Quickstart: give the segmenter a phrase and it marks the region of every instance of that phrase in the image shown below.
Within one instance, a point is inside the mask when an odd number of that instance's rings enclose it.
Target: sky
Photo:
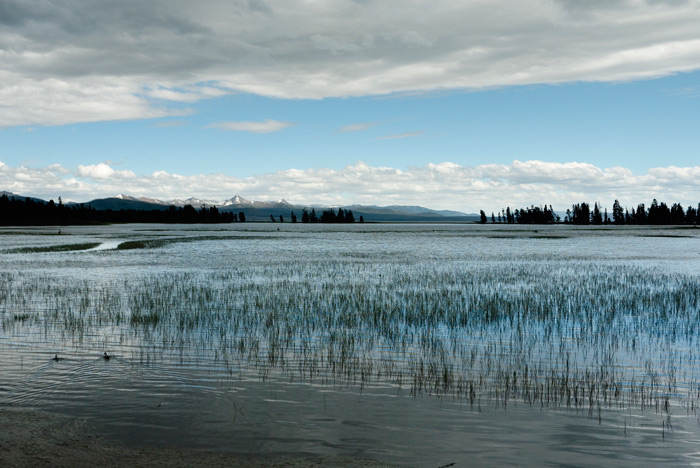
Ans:
[[[291,203],[338,205],[414,205],[471,212],[547,204],[559,210],[584,201],[610,207],[615,199],[630,207],[652,200],[698,205],[700,191],[700,0],[255,0],[195,1],[187,0],[63,0],[0,0],[0,190],[47,199],[82,201],[122,194],[167,199],[194,197],[221,201],[237,195],[254,200],[285,199]]]

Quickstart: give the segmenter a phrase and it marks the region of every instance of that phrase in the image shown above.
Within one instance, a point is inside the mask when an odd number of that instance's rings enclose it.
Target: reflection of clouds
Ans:
[[[124,194],[140,197],[144,196],[166,200],[191,197],[224,200],[239,194],[249,199],[272,200],[283,198],[292,203],[313,204],[419,205],[439,209],[452,209],[472,212],[481,209],[494,211],[506,206],[518,207],[544,203],[551,204],[557,209],[563,209],[578,201],[599,202],[604,206],[612,206],[613,199],[619,199],[623,205],[631,206],[657,198],[668,203],[697,204],[700,197],[700,166],[682,168],[673,166],[650,169],[646,174],[636,175],[629,169],[620,167],[601,169],[590,164],[572,162],[514,161],[510,165],[492,164],[470,167],[448,162],[404,169],[369,166],[362,162],[336,170],[327,168],[291,169],[244,178],[221,174],[181,175],[159,170],[148,175],[138,175],[128,170],[116,170],[104,163],[78,167],[75,171],[55,164],[44,168],[10,167],[0,161],[0,185],[3,189],[23,195],[81,201]]]
[[[147,118],[187,113],[163,106],[169,103],[189,103],[234,92],[247,92],[283,98],[322,98],[573,81],[612,81],[653,77],[697,68],[700,61],[697,32],[700,16],[696,1],[572,1],[542,2],[538,0],[476,2],[387,0],[380,2],[308,2],[300,0],[209,1],[206,8],[191,0],[96,2],[38,0],[34,2],[7,2],[0,16],[0,98],[0,126]]]

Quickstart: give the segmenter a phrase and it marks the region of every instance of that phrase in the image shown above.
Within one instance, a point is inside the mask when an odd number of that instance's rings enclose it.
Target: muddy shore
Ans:
[[[105,439],[97,430],[84,420],[29,410],[0,409],[0,466],[20,468],[29,467],[66,467],[85,468],[98,466],[109,468],[127,466],[131,468],[150,467],[287,467],[293,468],[310,467],[362,468],[395,466],[371,460],[351,458],[243,455],[183,448],[130,448]]]

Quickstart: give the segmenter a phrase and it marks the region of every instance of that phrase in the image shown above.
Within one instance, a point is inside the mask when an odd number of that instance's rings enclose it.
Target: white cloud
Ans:
[[[337,131],[343,133],[350,132],[354,132],[367,130],[377,125],[377,123],[358,123],[354,124],[349,124],[342,127]]]
[[[84,166],[80,164],[75,173],[77,177],[93,179],[99,181],[103,181],[107,179],[116,177],[121,178],[131,178],[136,176],[132,171],[115,171],[110,164],[104,163],[98,163],[100,164]],[[57,164],[53,164],[47,169],[51,169],[63,174],[69,173],[70,172]]]
[[[370,166],[361,162],[339,169],[322,168],[291,169],[244,178],[223,174],[180,175],[160,170],[147,175],[137,175],[128,170],[117,171],[105,163],[80,166],[75,170],[58,165],[43,168],[11,167],[0,161],[0,189],[28,196],[80,201],[123,194],[165,199],[196,197],[222,200],[238,194],[250,199],[269,200],[284,198],[293,203],[323,204],[420,205],[432,208],[476,212],[480,209],[496,211],[507,206],[514,208],[547,203],[562,211],[572,204],[584,201],[597,202],[610,208],[615,199],[630,207],[649,202],[654,198],[671,203],[696,206],[700,200],[700,167],[657,167],[643,174],[635,174],[627,168],[617,167],[602,169],[592,165],[573,162],[516,161],[509,164],[490,164],[471,167],[448,162],[404,169]]]
[[[236,121],[222,122],[210,125],[209,128],[215,128],[220,130],[233,131],[240,131],[258,133],[270,133],[280,131],[296,124],[289,122],[285,122],[267,119],[261,122],[249,121]]]
[[[159,106],[169,102],[186,103],[234,92],[249,92],[274,97],[315,99],[337,97],[574,81],[617,81],[661,76],[700,68],[700,1],[625,0],[621,1],[525,0],[464,0],[403,0],[311,2],[303,0],[210,0],[205,7],[193,0],[127,0],[116,2],[66,0],[61,2],[6,0],[0,20],[0,126],[44,124],[57,125],[73,122],[146,118],[170,115],[173,111]]]
[[[423,131],[412,131],[414,132],[409,132],[398,134],[389,135],[376,138],[378,140],[384,140],[399,139],[408,138],[416,136],[418,136],[424,133]]]
[[[196,102],[203,99],[219,97],[230,93],[230,91],[215,87],[201,86],[191,86],[182,89],[160,86],[147,90],[147,95],[153,98],[176,102],[185,102],[189,103]]]

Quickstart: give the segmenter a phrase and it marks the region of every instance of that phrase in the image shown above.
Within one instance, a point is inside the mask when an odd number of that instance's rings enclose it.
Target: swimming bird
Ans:
[[[52,360],[57,361],[59,361],[61,358],[60,359],[56,353],[53,359],[52,357]]]
[[[111,356],[106,353],[108,352],[104,352],[103,357],[105,360],[109,360]]]

